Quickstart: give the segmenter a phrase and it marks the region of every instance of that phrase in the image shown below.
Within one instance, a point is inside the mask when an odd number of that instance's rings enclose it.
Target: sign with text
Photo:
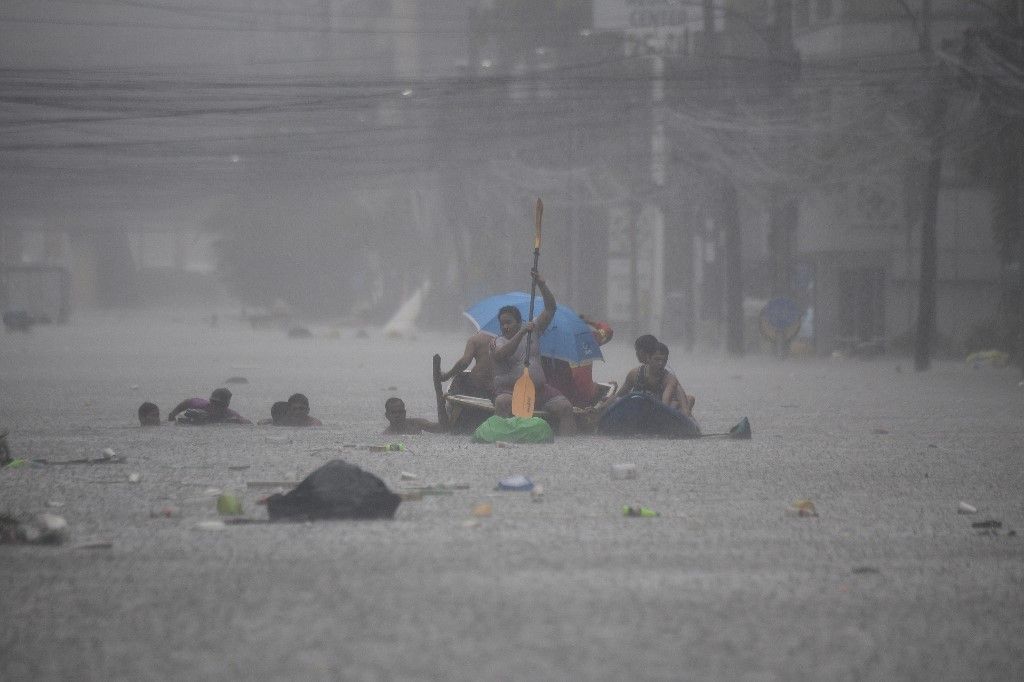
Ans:
[[[690,0],[594,0],[593,7],[594,30],[652,30],[674,28],[680,30],[702,30],[703,24],[701,3]]]

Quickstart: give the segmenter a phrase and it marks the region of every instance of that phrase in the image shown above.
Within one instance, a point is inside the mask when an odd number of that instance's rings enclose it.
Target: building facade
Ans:
[[[945,101],[945,115],[938,126],[943,143],[936,223],[937,238],[936,325],[938,352],[961,352],[976,330],[993,322],[999,304],[1003,272],[993,234],[993,188],[971,168],[978,154],[971,129],[976,124],[974,101],[955,87],[952,70],[943,60],[957,53],[965,30],[987,20],[982,9],[972,3],[934,1],[928,29],[940,66],[930,69],[921,53],[922,3],[831,0],[798,0],[793,3],[793,40],[801,58],[804,79],[825,73],[845,74],[840,78],[802,84],[801,95],[815,110],[814,125],[826,123],[824,132],[815,138],[814,149],[823,159],[834,153],[836,166],[843,167],[830,184],[811,188],[800,201],[796,243],[797,259],[813,276],[814,341],[819,354],[865,346],[905,349],[912,345],[917,317],[921,254],[922,194],[930,143],[920,123],[927,100],[938,89]],[[870,143],[879,147],[865,152]]]

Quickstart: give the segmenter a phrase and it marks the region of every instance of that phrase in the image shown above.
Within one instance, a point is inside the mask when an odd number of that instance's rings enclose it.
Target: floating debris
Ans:
[[[530,491],[534,488],[534,484],[528,477],[521,475],[514,475],[500,480],[496,485],[495,490],[502,491],[513,491],[526,492]]]
[[[817,517],[818,515],[814,503],[809,499],[801,499],[793,502],[786,510],[788,514],[800,517]]]
[[[611,465],[611,477],[616,480],[637,479],[637,471],[635,463],[618,463]]]
[[[407,451],[406,446],[400,442],[393,442],[382,445],[370,445],[365,447],[370,451],[381,452],[400,452]]]
[[[219,531],[226,528],[224,521],[218,520],[206,520],[198,522],[194,527],[199,530],[212,531]]]
[[[180,516],[180,509],[173,505],[167,504],[169,505],[165,505],[154,507],[150,512],[150,518],[172,518]]]
[[[851,574],[879,574],[880,570],[878,568],[871,566],[858,566],[851,569]]]
[[[625,505],[622,510],[625,517],[641,517],[648,518],[661,516],[658,512],[646,507],[637,505],[635,506]]]
[[[5,515],[0,515],[0,543],[21,544],[61,544],[69,537],[68,524],[63,517],[48,513],[42,513],[35,516],[28,522],[19,522],[16,518]]]

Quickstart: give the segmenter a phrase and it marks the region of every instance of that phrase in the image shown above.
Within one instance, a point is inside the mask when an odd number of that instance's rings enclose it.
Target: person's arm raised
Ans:
[[[553,294],[543,278],[538,271],[534,270],[531,272],[543,297],[544,307],[542,311],[536,319],[536,333],[541,334],[550,323],[554,315],[557,308],[556,300]]]

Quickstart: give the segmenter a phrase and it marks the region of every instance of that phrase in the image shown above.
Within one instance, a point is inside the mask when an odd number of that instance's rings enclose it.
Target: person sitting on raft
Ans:
[[[661,402],[691,418],[695,398],[687,394],[674,374],[666,369],[669,353],[667,346],[658,341],[654,351],[645,363],[631,370],[627,375],[617,395],[624,396],[634,392],[643,392],[648,393],[661,400]]]
[[[509,305],[498,310],[501,335],[491,341],[491,355],[494,365],[495,412],[498,416],[512,417],[513,390],[516,382],[522,375],[528,357],[528,370],[535,389],[535,406],[539,409],[550,413],[557,418],[559,435],[573,435],[577,432],[571,402],[552,386],[548,385],[540,359],[539,338],[551,321],[557,307],[555,297],[538,271],[532,269],[531,274],[543,297],[544,309],[535,320],[523,323],[519,308]],[[532,332],[529,347],[522,341],[528,332]]]
[[[411,418],[406,416],[406,408],[403,400],[397,397],[389,397],[385,403],[385,416],[390,425],[382,432],[386,435],[418,435],[425,431],[431,433],[440,433],[444,431],[439,424],[422,418]]]
[[[251,424],[251,422],[228,407],[232,396],[231,391],[224,387],[213,390],[209,399],[205,399],[196,397],[184,400],[168,413],[168,421],[174,421],[178,414],[187,410],[199,410],[206,414],[206,421],[213,423],[226,423]]]
[[[462,357],[456,361],[450,370],[441,374],[440,378],[441,382],[452,381],[447,392],[451,394],[493,399],[493,389],[494,369],[490,354],[490,344],[493,337],[485,332],[477,332],[468,339]],[[466,371],[472,365],[472,368]]]
[[[635,341],[634,345],[637,361],[641,364],[647,364],[652,354],[657,351],[660,343],[658,339],[653,335],[649,334],[639,336]]]
[[[283,424],[290,426],[322,426],[322,421],[309,415],[310,408],[308,399],[304,394],[296,393],[289,397],[287,403],[287,411],[284,417]]]
[[[151,402],[144,402],[139,407],[137,412],[140,425],[144,427],[151,426],[159,426],[161,422],[160,418],[159,409],[157,405]]]

